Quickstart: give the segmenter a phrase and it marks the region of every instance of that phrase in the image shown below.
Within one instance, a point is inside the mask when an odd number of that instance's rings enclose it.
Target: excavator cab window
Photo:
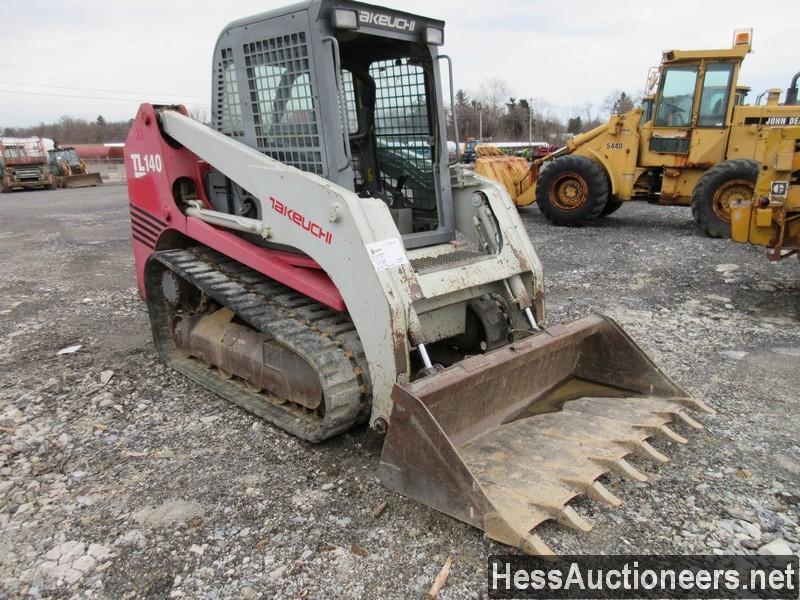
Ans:
[[[664,75],[655,123],[655,127],[688,127],[691,121],[698,71],[698,65],[683,65],[666,68]]]
[[[730,63],[707,63],[700,100],[700,105],[697,123],[698,127],[722,127],[726,125],[726,119],[728,103],[734,64]]]

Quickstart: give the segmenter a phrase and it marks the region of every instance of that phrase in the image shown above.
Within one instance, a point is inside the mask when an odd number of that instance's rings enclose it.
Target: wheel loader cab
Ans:
[[[661,64],[652,122],[642,128],[641,165],[649,167],[673,167],[710,166],[724,159],[734,106],[737,102],[736,83],[741,62],[750,49],[750,37],[735,43],[732,49],[695,51],[669,51],[664,53]]]
[[[215,50],[215,128],[281,162],[323,177],[364,197],[378,198],[387,204],[408,248],[450,242],[455,234],[437,46],[443,42],[443,22],[355,2],[316,0],[232,23],[222,32]],[[217,209],[258,218],[258,203],[248,201],[248,192],[211,173],[209,197]]]
[[[661,127],[678,126],[688,126],[694,124],[699,127],[723,127],[729,124],[728,114],[729,100],[734,63],[723,62],[705,64],[703,84],[699,86],[700,94],[696,93],[699,65],[676,66],[665,69],[665,83],[661,93],[656,125]],[[699,103],[695,106],[695,97],[699,97]]]

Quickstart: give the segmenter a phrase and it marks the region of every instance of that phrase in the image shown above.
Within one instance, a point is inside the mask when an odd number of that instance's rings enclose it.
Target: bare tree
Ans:
[[[482,122],[483,139],[492,139],[498,137],[502,137],[507,134],[504,129],[502,120],[507,111],[506,103],[512,92],[507,82],[492,77],[480,85],[477,97],[480,107],[480,118]]]
[[[56,122],[47,124],[42,122],[38,125],[30,127],[5,127],[2,135],[9,136],[22,137],[35,136],[49,138],[56,140],[62,145],[92,143],[122,142],[126,139],[132,121],[125,121],[111,122],[100,116],[96,120],[91,122],[84,119],[78,119],[65,115]]]
[[[189,109],[189,116],[193,119],[208,126],[212,125],[211,124],[211,119],[209,113],[207,109],[201,106],[194,106]]]
[[[631,110],[634,108],[634,99],[624,91],[614,90],[607,95],[603,102],[602,107],[604,111],[610,114],[622,114]]]

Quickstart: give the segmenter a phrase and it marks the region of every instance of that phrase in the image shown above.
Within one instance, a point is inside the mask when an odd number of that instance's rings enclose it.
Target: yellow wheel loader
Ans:
[[[800,125],[792,127],[780,127],[771,129],[763,141],[764,146],[761,165],[752,199],[738,201],[732,208],[732,240],[739,242],[769,247],[768,258],[774,262],[792,255],[800,256]]]
[[[685,443],[667,424],[676,422],[702,428],[686,411],[710,409],[674,384],[612,320],[597,313],[568,324],[545,327],[543,270],[517,211],[503,187],[449,161],[440,64],[452,75],[449,59],[437,52],[444,39],[444,22],[348,0],[313,0],[234,22],[222,31],[213,54],[213,129],[190,119],[183,107],[141,105],[125,145],[133,244],[139,290],[146,299],[155,345],[164,361],[201,385],[304,440],[319,442],[364,422],[386,436],[377,472],[388,487],[485,531],[490,538],[534,554],[552,553],[533,528],[548,519],[584,531],[592,526],[569,503],[580,494],[612,506],[621,502],[600,480],[609,472],[641,481],[647,478],[625,459],[632,452],[661,463],[668,459],[647,441],[654,436]]]
[[[765,106],[740,105],[744,88],[736,85],[740,67],[751,46],[751,31],[736,31],[731,49],[689,51],[675,50],[664,52],[657,76],[652,78],[655,89],[651,115],[639,107],[626,113],[612,115],[607,123],[570,139],[565,146],[544,158],[533,161],[529,170],[509,162],[505,167],[515,172],[496,179],[508,182],[506,188],[519,207],[535,202],[548,220],[559,225],[581,225],[614,212],[626,201],[643,200],[664,205],[691,205],[693,217],[698,227],[712,237],[728,237],[730,233],[730,207],[733,202],[751,197],[761,155],[759,142],[771,127],[800,123],[800,106],[796,106],[798,74],[792,79],[784,105],[778,105],[779,90],[772,90]],[[476,172],[492,177],[493,166],[494,157],[482,157],[476,161]]]

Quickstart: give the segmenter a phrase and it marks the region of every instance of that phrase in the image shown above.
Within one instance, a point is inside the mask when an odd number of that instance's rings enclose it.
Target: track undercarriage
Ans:
[[[319,441],[339,433],[368,418],[370,396],[368,372],[362,347],[350,319],[209,249],[199,247],[155,253],[147,273],[148,307],[156,346],[165,362],[199,383],[249,411],[308,441]]]

